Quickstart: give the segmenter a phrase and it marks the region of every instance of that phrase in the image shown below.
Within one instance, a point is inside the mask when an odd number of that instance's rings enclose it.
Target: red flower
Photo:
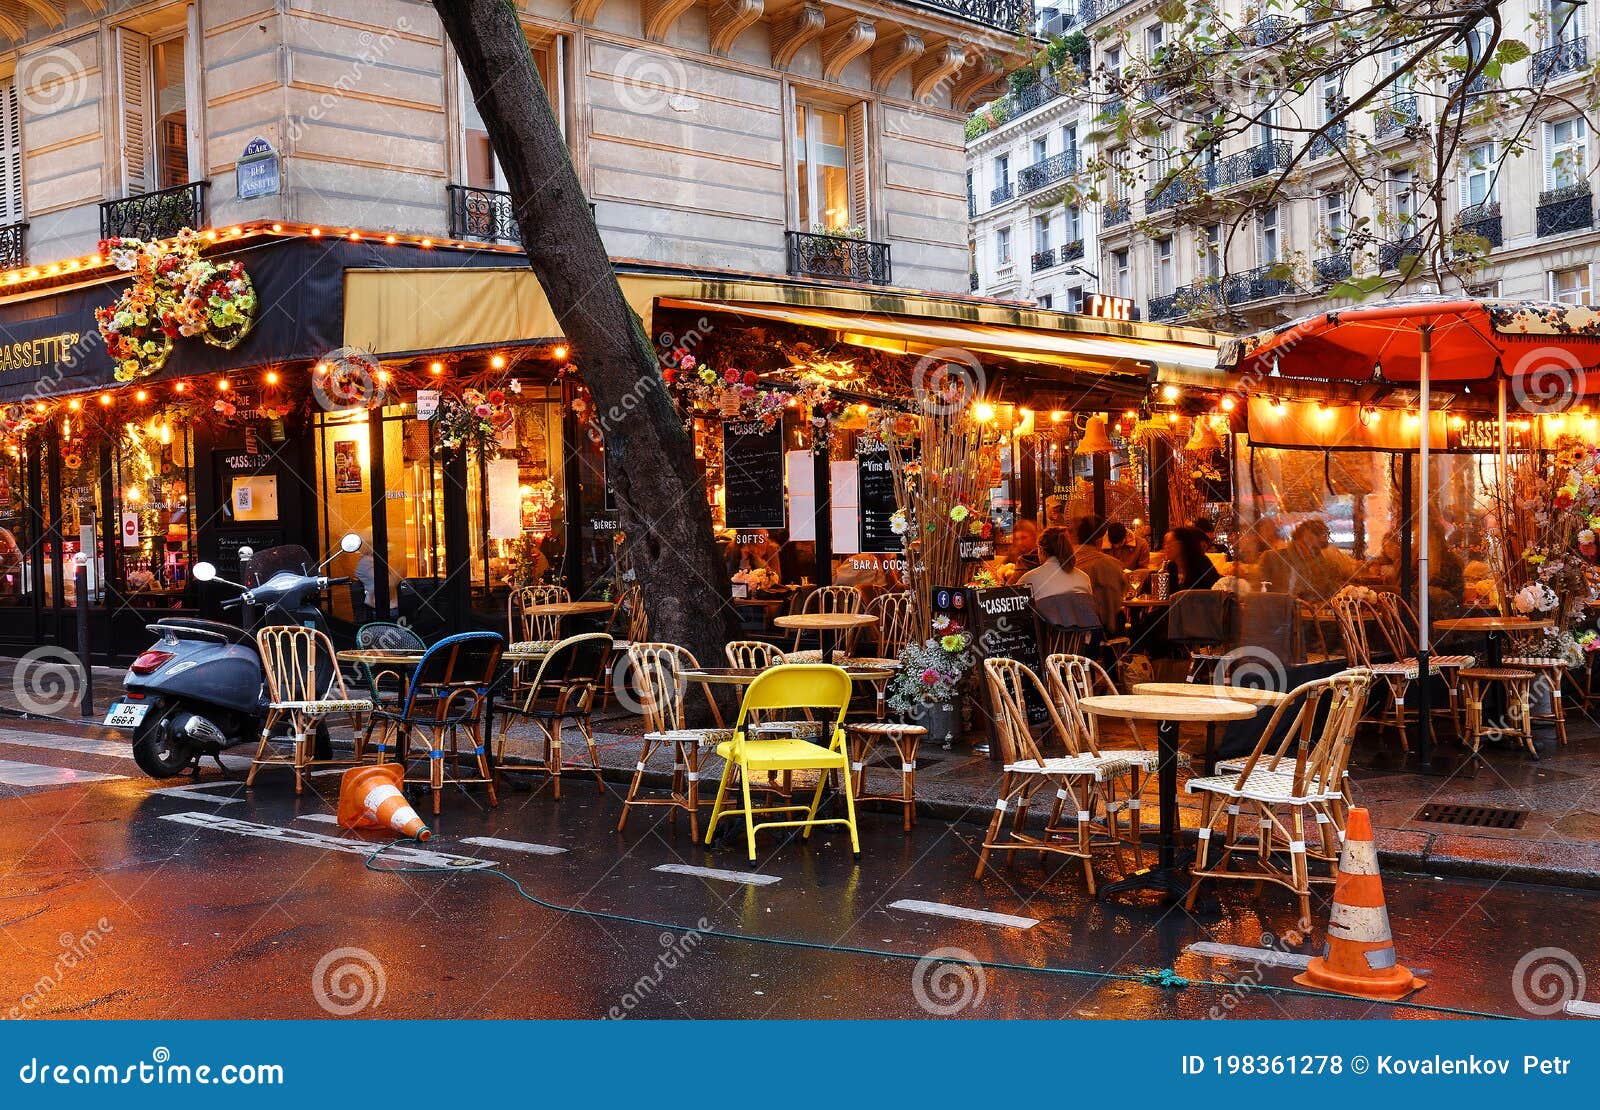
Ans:
[[[669,366],[663,369],[662,374],[665,381],[670,384],[675,381],[677,375],[675,367]]]
[[[724,374],[725,381],[730,384],[737,384],[740,380],[740,372],[736,369],[730,367]]]
[[[756,386],[758,379],[757,374],[753,371],[746,371],[743,375],[742,380],[744,385],[749,386]]]
[[[504,404],[506,399],[503,391],[498,389],[489,391],[488,399],[491,404],[498,406]]]

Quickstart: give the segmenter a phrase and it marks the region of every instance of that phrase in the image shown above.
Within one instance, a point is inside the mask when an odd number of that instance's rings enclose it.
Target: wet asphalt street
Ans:
[[[0,722],[0,1016],[101,1018],[358,1017],[1021,1018],[1099,1017],[1429,1018],[1441,1011],[1289,992],[1295,968],[1193,951],[1196,943],[1304,954],[1320,949],[1327,902],[1319,903],[1314,937],[1293,936],[1294,900],[1278,888],[1228,887],[1210,913],[1089,898],[1077,862],[1061,866],[1026,857],[974,881],[979,824],[923,820],[909,837],[888,813],[864,814],[862,859],[853,861],[843,835],[819,833],[811,844],[765,837],[758,866],[747,866],[742,849],[705,850],[657,810],[641,812],[618,834],[619,788],[572,775],[557,802],[544,784],[503,790],[499,809],[452,788],[425,858],[400,850],[366,861],[384,838],[345,833],[330,822],[336,798],[312,792],[296,799],[289,774],[267,772],[252,793],[210,771],[196,789],[142,779],[117,738],[55,724]],[[1431,981],[1413,1003],[1527,1017],[1585,979],[1600,1000],[1600,894],[1391,874],[1385,882],[1400,958]],[[484,861],[557,910],[530,902]],[[372,869],[440,867],[422,874]]]

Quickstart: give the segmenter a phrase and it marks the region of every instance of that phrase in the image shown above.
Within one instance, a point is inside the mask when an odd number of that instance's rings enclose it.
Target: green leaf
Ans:
[[[1507,64],[1530,57],[1532,52],[1528,46],[1519,40],[1507,39],[1500,43],[1495,54],[1495,60],[1503,64]]]
[[[1168,0],[1157,8],[1156,14],[1162,21],[1171,24],[1182,23],[1187,15],[1187,4],[1182,0]]]
[[[1388,284],[1387,280],[1377,274],[1363,277],[1348,279],[1337,284],[1330,291],[1331,296],[1361,301],[1385,289]]]

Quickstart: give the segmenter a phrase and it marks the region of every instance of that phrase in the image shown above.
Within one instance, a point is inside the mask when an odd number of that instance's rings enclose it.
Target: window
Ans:
[[[1348,217],[1345,194],[1341,189],[1330,189],[1323,192],[1321,199],[1322,226],[1329,243],[1336,251],[1342,247],[1347,231]]]
[[[1562,303],[1578,305],[1588,305],[1593,304],[1589,269],[1586,265],[1550,272],[1550,295],[1552,300]]]
[[[1173,265],[1173,242],[1170,236],[1155,239],[1153,245],[1154,250],[1156,291],[1159,296],[1172,293],[1175,288]]]
[[[1222,271],[1222,233],[1220,224],[1213,224],[1206,227],[1203,234],[1202,253],[1203,268],[1205,276],[1210,279],[1220,278]]]
[[[1037,254],[1050,250],[1052,245],[1051,241],[1052,221],[1049,213],[1034,216],[1034,249]]]
[[[1079,147],[1077,125],[1069,125],[1063,129],[1063,151],[1071,157],[1076,155]]]
[[[1009,154],[996,155],[993,165],[993,184],[996,189],[1005,187],[1009,182]]]
[[[1280,208],[1275,205],[1264,209],[1258,216],[1258,266],[1271,266],[1281,261],[1280,220]]]
[[[25,217],[23,186],[23,149],[20,111],[14,79],[0,80],[0,226],[21,222]]]
[[[1033,161],[1035,165],[1042,162],[1048,157],[1048,145],[1046,137],[1042,136],[1034,139],[1032,145]]]
[[[1326,125],[1335,118],[1342,107],[1342,95],[1340,89],[1340,74],[1332,72],[1323,74],[1320,80],[1321,122]]]
[[[1404,235],[1410,234],[1416,226],[1416,217],[1415,178],[1414,171],[1407,167],[1391,170],[1388,183],[1391,208],[1393,229],[1397,234]]]
[[[1125,298],[1131,296],[1130,287],[1130,263],[1129,252],[1126,248],[1112,253],[1112,263],[1113,295]]]
[[[131,196],[185,184],[198,175],[191,173],[191,131],[189,113],[189,80],[193,68],[188,56],[189,41],[183,31],[155,38],[126,27],[117,28],[119,94],[121,114],[121,154],[124,195]]]
[[[853,104],[847,111],[797,103],[795,114],[795,158],[797,214],[802,229],[818,233],[833,233],[855,228],[866,234],[869,227],[866,139],[867,135],[866,103]]]
[[[1583,4],[1566,0],[1552,0],[1549,4],[1549,21],[1553,38],[1559,43],[1574,42],[1583,36]]]
[[[1405,49],[1397,46],[1389,49],[1387,53],[1387,73],[1396,75],[1392,83],[1388,86],[1393,96],[1403,96],[1412,89],[1412,76],[1407,66],[1408,60]]]
[[[996,230],[995,247],[995,258],[997,267],[1004,267],[1010,265],[1012,261],[1012,242],[1011,229],[1007,227],[1001,227]]]
[[[1165,41],[1165,25],[1159,22],[1148,26],[1145,33],[1146,53],[1147,58],[1153,62],[1159,61]]]
[[[1464,208],[1497,201],[1497,165],[1495,145],[1492,141],[1475,145],[1469,149],[1463,162],[1460,184],[1460,206]]]
[[[1587,147],[1586,121],[1581,115],[1544,123],[1545,175],[1545,190],[1552,190],[1565,188],[1582,184],[1586,179]]]
[[[1049,310],[1053,308],[1053,296],[1046,294],[1037,298],[1037,306],[1042,309]]]
[[[1082,214],[1080,205],[1073,204],[1066,207],[1065,212],[1065,243],[1071,243],[1081,241],[1083,237],[1082,232]]]
[[[1255,127],[1257,143],[1261,145],[1271,144],[1277,137],[1278,121],[1278,107],[1279,93],[1270,87],[1257,92],[1255,104]]]
[[[1065,292],[1065,302],[1064,311],[1072,313],[1082,313],[1084,308],[1084,292],[1082,287],[1069,287]]]
[[[500,166],[493,153],[487,132],[464,72],[458,65],[457,84],[462,122],[462,183],[472,188],[507,191],[507,184]],[[565,102],[565,40],[557,35],[542,45],[531,48],[538,76],[545,88],[563,135],[567,134]]]

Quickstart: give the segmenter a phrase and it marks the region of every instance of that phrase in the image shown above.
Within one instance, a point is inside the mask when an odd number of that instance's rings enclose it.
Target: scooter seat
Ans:
[[[227,643],[246,646],[255,646],[255,638],[248,632],[241,628],[227,623],[197,618],[175,617],[165,617],[156,622],[155,627],[172,629],[175,635],[182,639],[182,629],[189,629],[222,636]]]

